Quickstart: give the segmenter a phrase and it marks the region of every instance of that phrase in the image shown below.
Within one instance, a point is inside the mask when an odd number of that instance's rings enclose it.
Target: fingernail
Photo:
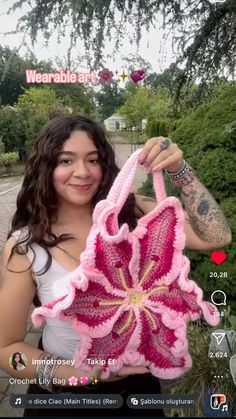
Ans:
[[[139,163],[141,163],[142,164],[144,160],[145,157],[143,153],[141,153],[139,157]]]

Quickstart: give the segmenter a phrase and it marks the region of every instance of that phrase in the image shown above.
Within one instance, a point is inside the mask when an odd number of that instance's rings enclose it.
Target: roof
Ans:
[[[117,113],[115,114],[114,114],[104,120],[104,122],[111,120],[123,120],[124,118],[123,116]]]

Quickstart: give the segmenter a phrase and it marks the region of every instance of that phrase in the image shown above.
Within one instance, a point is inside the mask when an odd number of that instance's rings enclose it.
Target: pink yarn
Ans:
[[[47,316],[70,321],[81,336],[81,343],[75,354],[76,366],[88,370],[93,368],[87,359],[100,359],[105,363],[102,378],[109,377],[111,371],[117,371],[124,365],[149,366],[152,374],[158,377],[168,379],[176,378],[186,372],[192,365],[186,334],[187,321],[198,319],[203,315],[207,322],[214,326],[218,324],[217,310],[215,306],[203,300],[203,292],[194,281],[188,279],[190,264],[188,258],[182,254],[185,245],[184,224],[184,215],[180,201],[174,197],[166,197],[162,172],[154,172],[153,179],[155,192],[158,204],[154,210],[138,220],[137,226],[131,233],[127,224],[118,227],[117,217],[125,202],[129,193],[137,166],[141,149],[132,154],[118,175],[106,199],[99,202],[94,209],[93,218],[93,225],[87,240],[85,251],[81,255],[81,264],[75,271],[67,275],[64,279],[68,292],[60,295],[61,278],[57,285],[57,300],[34,310],[32,317],[34,324],[39,326]]]

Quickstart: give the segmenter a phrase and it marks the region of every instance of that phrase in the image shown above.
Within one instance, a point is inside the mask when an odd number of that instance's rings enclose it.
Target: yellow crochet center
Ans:
[[[121,305],[127,303],[131,305],[139,305],[139,308],[145,312],[148,318],[152,325],[152,328],[154,329],[158,328],[154,317],[148,308],[143,305],[143,299],[150,297],[153,294],[155,294],[161,291],[167,291],[169,287],[165,286],[159,286],[154,288],[150,291],[146,292],[143,290],[137,291],[133,289],[128,287],[124,273],[121,267],[119,267],[118,272],[122,285],[125,291],[127,291],[128,296],[124,300],[104,301],[100,301],[98,305],[103,306]],[[133,319],[133,307],[131,307],[127,318],[123,326],[119,328],[120,329],[116,332],[120,335],[128,329]],[[150,261],[138,285],[138,288],[142,284],[149,273],[155,264],[155,261]]]
[[[130,294],[129,299],[129,304],[137,304],[141,302],[142,300],[142,294],[138,292],[134,292]]]

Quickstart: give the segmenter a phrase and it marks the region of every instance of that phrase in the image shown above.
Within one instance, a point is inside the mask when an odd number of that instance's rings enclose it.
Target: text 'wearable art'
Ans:
[[[136,150],[128,159],[116,178],[106,199],[97,203],[93,213],[93,224],[86,242],[86,249],[81,254],[79,267],[56,282],[54,289],[55,300],[34,310],[32,319],[35,326],[40,326],[47,317],[69,321],[78,333],[81,341],[74,355],[76,367],[91,370],[92,366],[88,364],[87,359],[105,359],[101,378],[108,378],[111,372],[116,372],[126,365],[137,366],[148,366],[153,375],[160,378],[172,379],[180,376],[193,366],[189,352],[186,331],[188,321],[199,319],[202,315],[210,325],[214,326],[219,323],[218,311],[214,305],[203,300],[203,290],[193,281],[188,278],[190,267],[189,259],[182,253],[185,245],[184,222],[184,213],[180,201],[175,197],[167,197],[162,172],[153,172],[153,183],[157,201],[155,209],[138,220],[136,227],[131,233],[126,223],[119,228],[118,223],[118,216],[129,194],[137,167],[140,150]]]

